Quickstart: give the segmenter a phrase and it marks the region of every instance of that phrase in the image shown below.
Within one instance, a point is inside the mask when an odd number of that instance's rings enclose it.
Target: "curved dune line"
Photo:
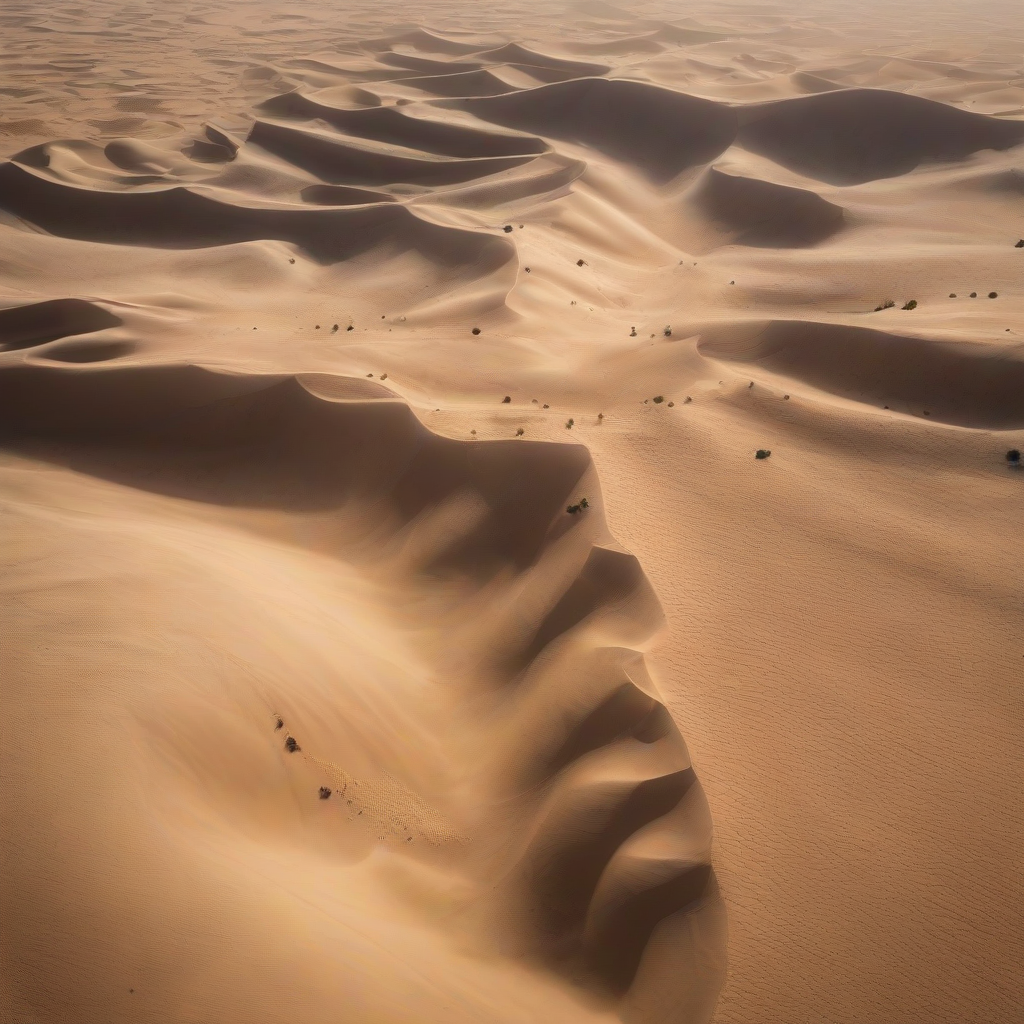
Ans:
[[[548,967],[615,1001],[634,998],[648,942],[673,921],[686,919],[694,933],[714,937],[720,910],[710,859],[711,822],[682,737],[656,693],[637,650],[606,644],[611,634],[644,639],[661,623],[660,607],[635,557],[610,546],[599,510],[574,520],[563,509],[593,468],[582,446],[546,443],[454,441],[433,434],[378,384],[319,375],[268,378],[221,374],[185,365],[86,371],[18,365],[0,369],[0,441],[15,449],[30,442],[37,457],[55,458],[79,472],[214,507],[328,513],[350,524],[337,555],[362,549],[355,510],[372,510],[374,547],[387,549],[390,536],[415,551],[417,532],[433,512],[469,488],[482,498],[487,513],[475,525],[423,548],[423,559],[407,564],[424,586],[455,577],[482,586],[510,571],[517,580],[516,629],[481,638],[490,654],[475,672],[476,706],[487,692],[505,711],[468,717],[491,767],[483,773],[504,809],[497,816],[485,803],[476,814],[486,834],[508,839],[470,871],[497,932],[514,929],[519,947]],[[679,978],[680,990],[702,989],[705,1002],[720,977]]]

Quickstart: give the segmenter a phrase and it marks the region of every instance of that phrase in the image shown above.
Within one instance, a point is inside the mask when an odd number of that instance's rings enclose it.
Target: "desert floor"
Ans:
[[[1014,3],[606,5],[187,2],[5,2],[0,15],[0,589],[3,595],[0,877],[0,1024],[329,1024],[595,1024],[1008,1024],[1024,1020],[1024,576],[1021,563],[1024,475],[1006,456],[1024,444],[1024,23]]]

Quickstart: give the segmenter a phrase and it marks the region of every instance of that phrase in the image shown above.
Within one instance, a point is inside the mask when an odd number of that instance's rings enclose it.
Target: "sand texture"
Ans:
[[[1024,446],[1024,25],[1015,4],[609,6],[261,2],[10,3],[0,9],[0,922],[0,1024],[1013,1024],[1024,1021],[1024,572],[1024,474],[1006,455]]]

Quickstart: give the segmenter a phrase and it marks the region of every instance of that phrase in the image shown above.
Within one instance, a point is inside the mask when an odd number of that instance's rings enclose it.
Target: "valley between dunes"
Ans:
[[[1024,1021],[1024,673],[1023,472],[1006,454],[1024,446],[1024,45],[1014,4],[801,5],[743,4],[420,5],[247,2],[10,3],[0,11],[0,592],[3,596],[0,893],[0,1024],[461,1024],[988,1024]]]

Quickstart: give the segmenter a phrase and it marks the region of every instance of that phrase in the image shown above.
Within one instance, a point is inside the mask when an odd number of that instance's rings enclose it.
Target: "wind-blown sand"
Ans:
[[[8,3],[0,15],[0,474],[3,635],[0,1024],[157,1022],[782,1024],[1024,1021],[1024,793],[1021,529],[1024,474],[1005,460],[1024,430],[1024,32],[1015,5],[858,7],[466,6],[97,3],[81,6]]]

